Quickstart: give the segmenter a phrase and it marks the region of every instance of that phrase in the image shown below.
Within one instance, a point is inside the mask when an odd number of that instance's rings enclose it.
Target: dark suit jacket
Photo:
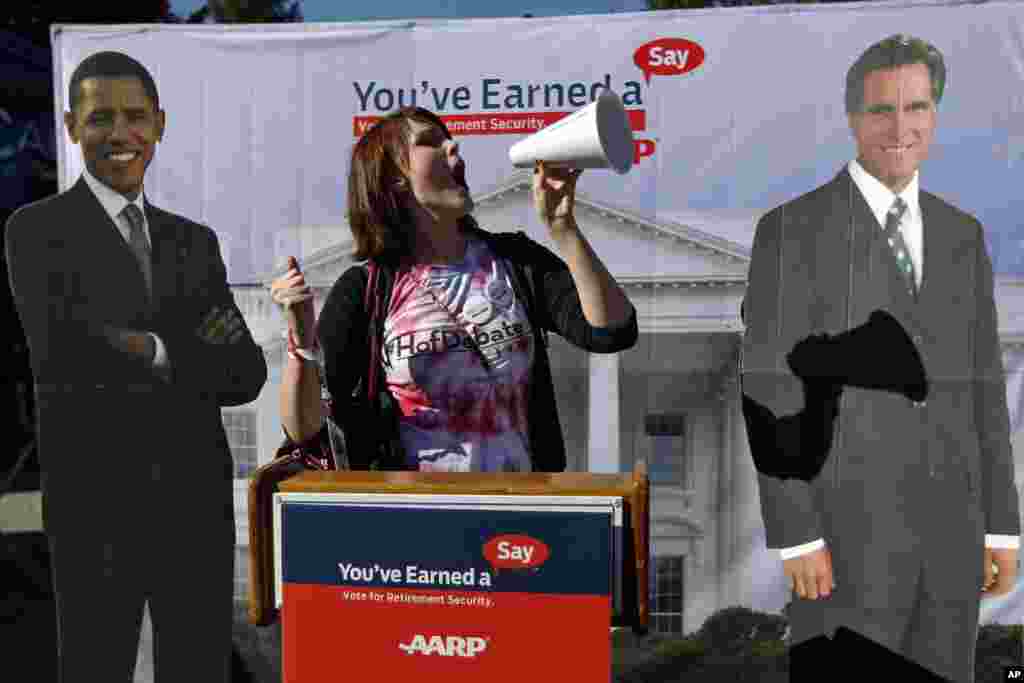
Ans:
[[[232,463],[219,408],[255,401],[268,375],[263,354],[246,328],[243,340],[233,345],[210,345],[194,335],[203,316],[216,304],[234,306],[216,237],[209,228],[146,204],[146,213],[151,234],[154,292],[152,307],[147,301],[143,276],[126,242],[82,178],[68,191],[18,210],[7,222],[6,249],[12,290],[29,346],[37,400],[38,432],[46,532],[60,535],[104,528],[112,537],[150,532],[159,521],[231,517]],[[102,325],[155,332],[165,344],[174,375],[168,384],[139,358],[113,350],[101,333]]]
[[[889,392],[848,388],[843,391],[830,454],[820,474],[810,482],[776,479],[759,473],[759,490],[768,548],[785,548],[823,537],[831,552],[836,590],[829,599],[833,604],[870,607],[910,606],[922,567],[931,594],[954,600],[977,600],[980,594],[984,534],[1020,534],[1019,502],[1014,480],[1002,358],[998,340],[992,269],[979,221],[929,193],[919,193],[924,229],[923,281],[916,301],[900,280],[895,261],[876,219],[845,168],[831,182],[764,215],[757,227],[746,295],[742,371],[743,392],[779,416],[800,412],[804,400],[800,383],[787,366],[785,354],[812,332],[835,334],[863,324],[874,309],[886,309],[905,327],[920,352],[932,388],[924,406],[918,408],[905,397]]]

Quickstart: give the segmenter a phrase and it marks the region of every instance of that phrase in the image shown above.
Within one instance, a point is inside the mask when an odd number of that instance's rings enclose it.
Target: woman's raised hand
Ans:
[[[271,298],[281,309],[295,344],[300,348],[308,348],[315,344],[314,326],[315,322],[315,315],[312,290],[306,283],[295,256],[288,256],[288,271],[271,283]]]
[[[535,207],[541,220],[553,234],[565,229],[575,229],[574,206],[576,184],[583,171],[578,169],[547,168],[543,161],[538,161],[535,166],[533,180],[533,193]]]

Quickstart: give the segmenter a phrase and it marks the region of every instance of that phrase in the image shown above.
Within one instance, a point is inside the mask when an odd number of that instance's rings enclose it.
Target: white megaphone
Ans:
[[[532,167],[536,161],[543,161],[552,167],[587,168],[611,168],[621,175],[630,171],[635,153],[631,125],[626,111],[619,96],[605,88],[602,93],[595,101],[570,115],[544,128],[513,145],[509,151],[509,157],[514,166],[521,168]]]

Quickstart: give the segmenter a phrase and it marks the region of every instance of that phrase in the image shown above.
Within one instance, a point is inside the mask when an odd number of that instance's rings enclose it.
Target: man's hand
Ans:
[[[196,332],[197,336],[205,342],[211,344],[234,344],[244,336],[244,321],[234,307],[225,307],[215,306],[208,313],[200,324]]]
[[[1014,589],[1018,575],[1018,549],[1004,549],[984,548],[984,584],[981,589],[984,597],[994,597],[1007,594]]]
[[[156,352],[156,344],[151,335],[145,332],[120,328],[104,327],[104,334],[111,346],[119,351],[140,356],[147,364],[153,364]]]
[[[796,593],[802,598],[817,599],[821,597],[828,597],[830,593],[835,587],[833,578],[830,552],[827,547],[793,558],[784,560],[784,572],[791,582]]]

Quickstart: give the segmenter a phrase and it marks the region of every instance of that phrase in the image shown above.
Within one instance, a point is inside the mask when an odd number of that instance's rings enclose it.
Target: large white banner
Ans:
[[[292,245],[287,243],[294,226],[343,225],[348,157],[355,134],[367,120],[404,104],[416,104],[451,117],[452,130],[461,137],[474,193],[500,186],[513,172],[506,149],[525,134],[589,102],[603,86],[618,92],[633,113],[638,163],[629,176],[592,172],[583,183],[588,195],[650,218],[678,221],[749,245],[758,215],[830,179],[854,152],[844,109],[845,73],[866,46],[898,31],[920,36],[936,45],[947,59],[948,81],[932,153],[922,172],[922,186],[980,218],[986,228],[998,273],[1024,275],[1024,7],[1019,0],[983,3],[849,3],[522,19],[259,26],[158,26],[130,29],[65,27],[55,36],[57,114],[65,108],[68,81],[76,64],[93,51],[116,48],[136,57],[153,71],[169,121],[166,135],[147,178],[147,192],[160,204],[210,225],[226,240],[232,282],[258,281]],[[61,185],[67,188],[81,173],[81,161],[65,134],[61,147]]]
[[[260,282],[289,254],[306,255],[347,237],[345,195],[349,155],[356,136],[377,117],[402,105],[417,104],[443,115],[460,142],[474,195],[505,187],[516,172],[507,159],[508,148],[529,133],[592,101],[603,87],[622,95],[634,125],[636,165],[628,175],[590,171],[579,187],[602,204],[658,222],[680,223],[749,247],[759,215],[829,180],[855,154],[844,108],[845,75],[865,47],[893,33],[909,33],[935,44],[947,59],[948,81],[930,157],[922,169],[922,186],[979,218],[984,224],[997,274],[1024,278],[1024,2],[1006,0],[989,2],[845,3],[544,18],[253,26],[60,27],[54,36],[57,126],[61,130],[71,72],[82,59],[99,50],[119,50],[134,56],[153,72],[167,116],[167,132],[147,175],[146,192],[157,204],[211,226],[219,234],[233,284]],[[82,157],[64,134],[58,144],[61,190],[69,187],[82,172]],[[1024,621],[1024,594],[984,607],[983,618]],[[1018,371],[1011,383],[1011,404],[1017,412],[1022,396]],[[636,274],[661,267],[653,245],[650,261],[634,264]],[[322,244],[300,243],[300,235],[322,235]]]

